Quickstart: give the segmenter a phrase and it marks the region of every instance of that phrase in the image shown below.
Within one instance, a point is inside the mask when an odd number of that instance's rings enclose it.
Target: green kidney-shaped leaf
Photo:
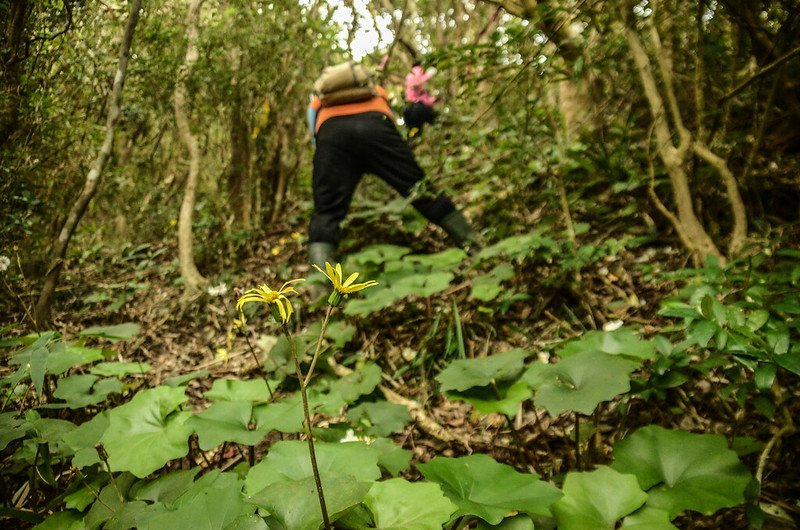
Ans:
[[[381,381],[381,368],[377,365],[373,363],[367,363],[345,376],[337,379],[329,386],[329,393],[341,396],[344,401],[348,403],[353,403],[361,396],[371,393]]]
[[[109,457],[109,464],[114,471],[129,471],[141,479],[164,465],[169,461],[184,456],[188,453],[188,438],[193,429],[185,423],[190,413],[176,411],[180,405],[187,400],[184,387],[175,388],[162,386],[138,392],[130,402],[109,411],[109,425],[101,439]]]
[[[147,363],[109,362],[103,362],[95,365],[90,369],[90,373],[95,375],[113,377],[124,377],[133,374],[143,374],[148,372],[153,368]]]
[[[53,395],[57,398],[65,401],[67,407],[73,409],[80,408],[99,403],[105,400],[108,395],[112,393],[120,393],[122,390],[122,382],[115,378],[101,379],[93,375],[74,375],[59,379],[57,387]]]
[[[88,328],[79,333],[80,336],[85,337],[96,337],[105,338],[113,341],[128,340],[137,335],[140,330],[140,326],[134,323],[125,323],[123,324],[107,326],[96,326]]]
[[[172,504],[184,493],[192,487],[195,477],[200,471],[199,466],[191,469],[174,471],[149,482],[139,482],[132,487],[131,494],[132,498],[136,500],[144,500],[154,502],[160,502],[166,504]]]
[[[257,493],[269,485],[279,482],[304,479],[313,476],[308,447],[306,441],[282,441],[273,445],[266,457],[249,471],[246,480],[245,491],[251,494]],[[345,474],[352,475],[357,481],[369,481],[378,479],[381,474],[377,464],[379,454],[362,443],[333,443],[315,442],[316,461],[320,474],[328,475]]]
[[[668,430],[658,426],[647,426],[626,437],[614,446],[614,462],[611,467],[621,472],[634,474],[638,478],[640,486],[649,493],[648,506],[664,510],[673,518],[685,510],[693,510],[709,515],[722,508],[735,506],[744,502],[744,491],[751,479],[750,473],[739,460],[735,452],[727,448],[726,439],[722,435],[700,434]]]
[[[64,440],[71,448],[75,453],[73,460],[73,466],[80,469],[101,462],[95,446],[98,442],[99,443],[109,424],[109,415],[108,411],[103,411],[90,420],[85,422],[69,433],[64,436]]]
[[[394,476],[409,468],[412,452],[402,448],[391,440],[384,438],[376,438],[369,445],[370,449],[378,453],[378,465],[389,473]]]
[[[251,429],[250,424],[252,413],[252,404],[248,401],[222,401],[213,404],[203,411],[196,414],[187,420],[186,425],[191,427],[198,435],[199,445],[202,450],[207,451],[225,442],[232,442],[252,446],[257,444],[267,433],[267,429],[259,430]]]
[[[600,466],[594,472],[568,473],[562,489],[564,496],[553,505],[553,512],[558,523],[559,530],[614,530],[619,520],[635,511],[646,502],[648,495],[641,490],[635,476],[622,474],[606,466]]]
[[[471,404],[481,414],[499,413],[514,418],[518,412],[520,403],[530,398],[532,394],[531,388],[524,381],[519,381],[512,384],[500,384],[493,387],[475,387],[463,392],[446,391],[447,398],[461,400]]]
[[[471,388],[491,385],[492,382],[515,377],[521,372],[527,352],[521,349],[512,349],[505,352],[495,354],[482,358],[457,360],[450,363],[436,378],[439,382],[441,391],[445,392],[450,390],[463,391]]]
[[[318,530],[323,522],[322,514],[314,478],[308,477],[303,479],[278,482],[268,486],[256,494],[249,497],[248,501],[268,510],[287,530]],[[363,501],[372,484],[368,482],[361,482],[348,474],[337,474],[335,475],[322,475],[321,480],[329,520],[333,522],[347,511]]]
[[[160,530],[170,528],[178,529],[183,528],[198,530],[222,530],[238,518],[255,513],[255,506],[247,502],[242,494],[243,481],[234,473],[224,473],[214,470],[193,483],[190,488],[178,497],[168,510],[161,509],[142,514],[137,519],[137,528],[141,530]]]
[[[623,328],[613,331],[590,331],[578,338],[569,341],[562,346],[557,352],[562,359],[567,357],[586,352],[597,352],[612,355],[619,355],[636,359],[647,359],[652,358],[655,352],[655,346],[652,341],[643,340],[630,329]]]
[[[374,483],[364,501],[372,514],[375,524],[375,528],[383,530],[440,530],[458,507],[445,497],[438,485],[420,482],[412,483],[400,478],[396,478],[387,481]]]
[[[573,411],[585,414],[591,414],[600,402],[610,400],[630,389],[629,373],[638,368],[638,363],[623,358],[602,353],[585,352],[567,358],[554,365],[548,366],[542,375],[544,382],[538,386],[535,398],[536,403],[546,408],[550,414],[554,416],[566,411]]]
[[[513,267],[506,263],[502,263],[494,267],[490,273],[476,277],[472,280],[471,295],[475,299],[486,302],[490,301],[497,297],[502,291],[501,282],[513,278],[514,272]]]
[[[266,382],[262,379],[247,380],[227,379],[216,379],[209,390],[204,393],[205,398],[216,401],[235,401],[266,402],[270,400],[270,395]],[[274,390],[280,381],[270,381],[270,387]]]
[[[383,436],[389,436],[391,433],[402,430],[411,419],[408,409],[405,406],[388,402],[389,401],[383,401],[363,403],[351,409],[347,412],[347,417],[350,422],[357,425],[362,422],[365,424],[367,432],[372,435]]]
[[[550,516],[549,506],[561,497],[561,493],[556,487],[540,480],[537,476],[519,473],[510,466],[499,463],[487,455],[476,454],[458,458],[437,457],[426,464],[419,464],[417,467],[427,480],[440,484],[445,495],[459,507],[454,516],[467,515],[474,515],[492,524],[497,524],[511,512],[522,512]]]
[[[477,525],[476,530],[489,530],[493,529],[502,530],[535,530],[535,526],[531,518],[525,515],[518,515],[504,519],[498,525],[492,525],[481,520]]]
[[[620,530],[678,530],[678,528],[670,523],[669,515],[666,511],[652,508],[646,506],[631,515],[627,516],[624,520]]]

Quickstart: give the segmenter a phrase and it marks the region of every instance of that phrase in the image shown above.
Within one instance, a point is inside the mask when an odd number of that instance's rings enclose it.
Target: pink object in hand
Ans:
[[[421,66],[413,66],[411,72],[405,76],[405,97],[407,101],[414,103],[420,102],[431,107],[436,102],[436,98],[429,94],[425,86],[430,77]]]

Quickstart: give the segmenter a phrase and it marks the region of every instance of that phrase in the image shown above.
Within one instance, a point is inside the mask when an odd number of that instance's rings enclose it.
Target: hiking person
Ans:
[[[429,93],[426,86],[428,81],[435,73],[435,69],[431,68],[426,71],[422,67],[420,61],[415,61],[410,71],[405,77],[405,97],[407,104],[403,115],[407,130],[407,138],[412,139],[417,137],[421,134],[425,123],[434,123],[437,113],[433,107],[436,101],[435,97]]]
[[[468,250],[478,247],[469,223],[447,195],[438,192],[428,185],[420,186],[425,176],[410,148],[396,128],[394,115],[384,88],[368,79],[363,85],[369,89],[354,101],[352,97],[344,98],[344,104],[335,93],[320,93],[321,82],[315,83],[317,94],[312,97],[307,114],[309,128],[316,147],[313,160],[313,191],[314,209],[309,225],[309,260],[322,268],[326,261],[332,262],[334,252],[340,240],[340,225],[348,212],[352,197],[359,182],[366,172],[377,175],[405,198],[425,187],[411,203],[425,218],[442,228],[457,245]],[[342,88],[350,94],[356,92],[353,87]],[[346,79],[359,77],[356,71]]]

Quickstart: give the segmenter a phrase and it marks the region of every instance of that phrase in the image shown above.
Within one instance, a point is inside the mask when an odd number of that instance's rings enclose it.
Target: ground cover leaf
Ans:
[[[401,430],[407,425],[411,418],[407,408],[402,405],[391,403],[383,399],[382,401],[362,403],[347,411],[347,417],[350,422],[357,425],[363,422],[366,426],[366,432],[371,435],[380,436],[384,437]]]
[[[32,427],[26,419],[17,418],[17,412],[4,412],[0,414],[0,451],[4,450],[10,442],[17,439],[24,438]]]
[[[471,404],[481,414],[499,413],[514,418],[519,410],[519,404],[531,397],[533,392],[527,384],[521,381],[517,381],[512,384],[501,384],[490,387],[475,387],[463,392],[450,391],[445,393],[448,398],[461,400]]]
[[[250,430],[252,411],[252,404],[248,401],[221,401],[212,404],[205,410],[195,414],[185,422],[198,434],[200,449],[207,451],[225,442],[233,442],[249,446],[256,445],[269,431],[265,429]]]
[[[708,515],[722,508],[735,506],[744,502],[744,491],[751,479],[749,471],[739,460],[735,452],[728,449],[726,439],[720,435],[690,433],[665,429],[659,426],[648,426],[638,430],[613,446],[615,460],[611,467],[620,472],[633,474],[638,478],[640,486],[649,494],[648,506],[664,510],[673,518],[685,510],[692,510]]]
[[[164,381],[164,385],[173,387],[184,386],[190,381],[194,379],[198,379],[203,378],[208,376],[210,372],[207,370],[197,370],[184,374],[173,376],[168,378]]]
[[[551,415],[555,416],[566,411],[573,411],[585,414],[591,414],[600,402],[611,400],[617,395],[627,392],[630,388],[630,379],[629,374],[639,366],[637,362],[603,353],[585,352],[568,357],[553,365],[547,365],[537,376],[539,380],[535,398],[537,404],[546,408]]]
[[[502,520],[499,524],[495,525],[490,524],[482,520],[479,520],[475,530],[488,530],[492,529],[503,530],[535,530],[535,526],[530,517],[523,515],[519,515],[517,516],[509,517]]]
[[[499,463],[487,455],[476,454],[458,458],[436,457],[426,464],[416,466],[428,481],[438,483],[446,496],[459,507],[454,516],[467,515],[474,515],[491,524],[499,524],[505,516],[512,512],[520,512],[550,516],[549,506],[559,499],[562,494],[555,486],[541,480],[536,475],[520,473],[510,466]]]
[[[562,489],[564,496],[553,505],[553,512],[558,523],[559,530],[614,530],[619,520],[635,511],[645,503],[648,497],[641,489],[635,476],[620,473],[606,466],[600,466],[595,471],[578,473],[574,472],[568,473]]]
[[[95,375],[73,375],[59,379],[56,389],[53,394],[53,396],[66,402],[62,405],[72,409],[81,408],[103,402],[109,394],[122,392],[123,384],[119,379],[113,378],[108,378],[100,379]]]
[[[43,522],[33,527],[33,530],[85,530],[84,516],[78,512],[72,510],[68,510],[55,513],[46,518]]]
[[[176,410],[188,399],[185,395],[185,387],[171,387],[162,386],[152,389],[139,391],[130,402],[108,411],[109,417],[109,424],[101,439],[109,458],[109,464],[114,471],[128,471],[141,478],[164,466],[168,461],[185,456],[188,452],[188,438],[193,429],[185,423],[192,414]]]
[[[215,379],[210,390],[204,393],[205,398],[216,401],[237,401],[266,402],[270,400],[270,395],[266,382],[262,379],[245,380],[231,379]],[[274,390],[282,381],[276,380],[274,381],[269,381],[270,387]]]
[[[191,488],[194,483],[194,479],[201,469],[197,467],[185,470],[173,471],[152,481],[138,483],[131,488],[131,497],[136,500],[143,500],[168,504],[174,503],[180,496]]]
[[[307,443],[303,441],[292,440],[279,442],[273,445],[264,459],[249,470],[246,480],[245,491],[251,494],[257,493],[269,485],[279,482],[304,479],[313,476]],[[318,468],[321,475],[334,476],[340,474],[352,475],[358,481],[378,480],[381,474],[377,464],[379,453],[370,449],[366,444],[358,442],[344,443],[315,442],[315,451]]]
[[[103,362],[95,365],[90,369],[90,373],[98,376],[117,377],[125,377],[134,374],[143,374],[148,372],[153,368],[148,363],[134,362]]]
[[[95,326],[85,329],[78,334],[82,337],[95,337],[104,338],[113,341],[128,340],[139,334],[140,330],[140,325],[133,323],[123,323],[123,324],[104,326]]]
[[[420,482],[412,483],[400,478],[396,478],[381,482],[375,482],[367,494],[364,502],[372,514],[375,524],[375,528],[383,530],[440,530],[458,508],[442,492],[438,484]]]
[[[298,480],[283,481],[271,484],[256,494],[249,497],[248,501],[268,510],[287,530],[318,530],[323,522],[318,495],[313,477],[308,477]],[[330,521],[334,521],[346,512],[363,501],[372,484],[371,482],[362,482],[347,473],[321,476],[326,505]]]
[[[592,330],[575,339],[566,342],[562,347],[557,350],[557,354],[563,359],[583,352],[599,352],[611,355],[618,355],[643,360],[652,358],[655,353],[655,346],[652,341],[642,340],[633,330],[626,328],[622,328],[612,331]]]
[[[80,425],[72,431],[64,436],[64,440],[75,452],[72,463],[76,467],[80,469],[101,462],[95,446],[98,442],[99,443],[110,422],[109,418],[108,411],[104,411],[94,416],[91,420]]]
[[[412,452],[401,447],[389,439],[383,438],[376,438],[367,446],[378,453],[378,465],[393,476],[397,476],[401,471],[405,471],[410,467],[410,463],[412,456]]]
[[[238,518],[255,512],[255,506],[245,501],[242,491],[243,482],[235,473],[224,473],[214,470],[193,483],[191,487],[176,500],[174,504],[163,509],[159,507],[149,513],[143,513],[137,520],[137,529],[142,530],[162,530],[166,528],[189,528],[195,530],[222,530]]]
[[[512,349],[505,352],[495,354],[485,357],[473,359],[460,359],[452,362],[435,378],[440,384],[440,391],[445,392],[451,390],[464,391],[474,387],[488,386],[497,381],[515,377],[522,371],[524,362],[527,352],[521,349]]]
[[[645,506],[625,518],[619,530],[678,530],[678,528],[670,523],[669,515],[667,511],[652,508]]]
[[[371,363],[366,363],[344,377],[338,378],[329,385],[329,394],[339,395],[347,403],[353,403],[361,396],[371,393],[378,385],[381,381],[381,369],[377,364]]]
[[[504,281],[512,278],[514,274],[514,270],[512,266],[507,263],[501,263],[493,268],[489,273],[478,276],[472,279],[471,286],[471,296],[476,299],[485,302],[495,299],[503,290],[501,283]]]

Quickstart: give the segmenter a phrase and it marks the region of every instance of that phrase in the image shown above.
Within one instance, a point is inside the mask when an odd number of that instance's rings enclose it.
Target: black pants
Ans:
[[[409,196],[414,186],[423,179],[424,175],[411,150],[389,118],[378,111],[361,114],[331,118],[321,126],[316,139],[316,150],[313,163],[313,182],[314,210],[309,227],[309,242],[324,242],[338,244],[340,237],[340,225],[348,211],[353,194],[362,176],[367,173],[375,174],[404,197]],[[437,193],[427,186],[420,197],[411,204],[430,221],[437,224],[456,208],[446,195]]]

